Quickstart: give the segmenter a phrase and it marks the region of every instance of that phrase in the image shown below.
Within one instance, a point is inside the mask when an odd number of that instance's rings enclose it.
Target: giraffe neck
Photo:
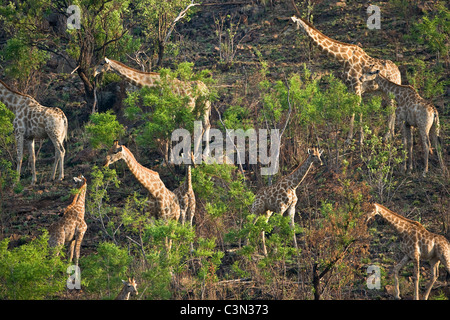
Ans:
[[[70,211],[76,213],[76,214],[81,216],[81,218],[84,218],[85,209],[84,211],[85,205],[85,200],[87,185],[85,181],[84,184],[80,187],[78,197],[76,198],[76,202],[73,206]]]
[[[379,214],[399,233],[401,237],[405,237],[405,236],[409,235],[411,229],[415,228],[416,227],[418,223],[408,219],[385,208],[378,205],[377,204],[377,209]]]
[[[191,173],[191,165],[188,165],[187,174],[187,178],[186,176],[188,190],[192,189]]]
[[[149,192],[153,197],[157,199],[161,198],[161,192],[155,193],[156,189],[157,190],[165,189],[165,185],[160,179],[158,173],[151,170],[145,167],[138,163],[134,156],[129,149],[122,145],[124,152],[124,159],[129,169],[136,178]]]
[[[126,286],[123,286],[123,287],[117,296],[115,300],[129,300],[130,296],[130,292],[128,291],[127,290]]]
[[[393,94],[396,96],[399,94],[400,90],[400,86],[391,81],[384,77],[379,74],[375,77],[375,82],[377,83],[381,90],[387,94]]]
[[[18,92],[13,90],[6,85],[5,83],[0,80],[0,101],[5,104],[5,105],[9,110],[15,114],[17,114],[18,111],[22,105],[26,104],[28,105],[31,101],[35,101],[33,98],[27,95]]]
[[[120,76],[127,81],[131,83],[136,86],[141,88],[145,86],[151,87],[156,85],[156,82],[160,82],[160,76],[158,73],[150,72],[149,73],[140,71],[123,65],[115,61],[110,59],[110,64],[112,69]]]
[[[352,63],[352,59],[354,55],[355,50],[362,51],[359,47],[337,41],[326,36],[318,30],[313,27],[310,23],[301,18],[298,18],[298,22],[304,31],[321,50],[331,57],[335,58],[338,62],[343,63]]]
[[[289,187],[289,188],[296,189],[304,179],[308,173],[312,166],[313,161],[313,157],[309,155],[292,173],[285,178],[285,181],[288,181]]]

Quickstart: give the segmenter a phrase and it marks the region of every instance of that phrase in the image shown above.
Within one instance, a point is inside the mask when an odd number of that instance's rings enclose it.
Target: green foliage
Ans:
[[[14,118],[14,114],[2,103],[0,101],[0,156],[3,156],[0,160],[0,205],[3,200],[3,191],[9,187],[13,186],[18,179],[17,171],[13,169],[11,161],[14,160],[9,161],[3,157],[9,156],[12,157],[13,152],[11,149],[14,143],[13,127],[12,122]],[[16,187],[20,188],[19,183]]]
[[[39,70],[49,58],[49,54],[34,47],[29,47],[21,38],[12,38],[7,40],[6,44],[0,54],[8,63],[5,69],[7,76],[21,80],[26,80],[33,70]]]
[[[125,134],[125,130],[122,124],[119,123],[116,119],[116,114],[115,116],[110,109],[106,113],[94,113],[90,115],[90,121],[86,124],[85,128],[86,132],[89,137],[90,144],[94,149],[103,148],[108,148],[112,145],[114,140],[118,140]]]
[[[109,216],[115,213],[116,208],[108,204],[109,199],[108,190],[111,186],[119,187],[119,181],[115,170],[104,167],[99,168],[93,165],[91,173],[91,180],[88,185],[89,191],[89,196],[86,200],[86,211],[92,218],[100,223],[101,229],[100,234],[109,239],[115,240],[115,235],[118,231],[118,227],[115,225],[115,221]]]
[[[407,72],[407,78],[409,83],[425,98],[430,100],[444,93],[444,90],[447,85],[450,84],[450,80],[441,80],[440,78],[444,71],[442,65],[437,65],[431,68],[427,66],[423,60],[419,59],[414,59],[414,66],[412,72]]]
[[[411,34],[407,36],[420,44],[425,44],[430,51],[437,54],[438,59],[439,61],[439,57],[444,57],[444,59],[448,59],[449,55],[449,46],[448,48],[450,29],[450,11],[443,3],[439,2],[435,7],[434,16],[432,17],[427,13],[422,19],[422,20],[414,24],[411,31]]]
[[[15,299],[20,300],[43,299],[51,298],[65,287],[67,275],[65,272],[67,266],[61,260],[61,256],[52,255],[47,243],[48,237],[46,230],[44,234],[24,245],[13,249],[8,249],[9,239],[6,239],[0,242],[0,299]]]
[[[99,294],[101,297],[114,298],[118,293],[122,286],[121,280],[125,280],[128,278],[129,264],[131,263],[132,259],[127,250],[111,242],[101,242],[97,248],[97,253],[80,258],[80,263],[82,267],[81,274],[81,281],[84,286],[86,291]]]
[[[343,119],[350,116],[352,113],[360,111],[356,109],[359,99],[356,95],[349,93],[345,85],[338,79],[331,75],[325,77],[322,84],[304,65],[302,74],[292,74],[285,85],[280,79],[273,86],[266,80],[260,83],[261,90],[264,92],[263,99],[263,109],[261,121],[269,120],[276,123],[280,120],[282,115],[286,113],[289,108],[289,101],[293,110],[295,110],[295,122],[306,127],[311,124],[337,124],[342,125]],[[288,97],[288,86],[289,88],[289,100]],[[325,89],[322,88],[325,83]]]
[[[173,273],[178,274],[186,270],[187,264],[185,257],[189,255],[190,249],[190,243],[193,242],[195,233],[190,226],[184,226],[174,221],[165,221],[160,219],[158,220],[152,220],[145,224],[142,239],[142,249],[145,253],[145,259],[146,269],[142,274],[143,281],[153,289],[147,293],[146,299],[168,299],[172,297],[170,286]],[[171,249],[167,251],[167,245],[170,240],[172,244]]]
[[[212,217],[217,218],[226,216],[234,218],[237,224],[240,224],[244,218],[248,213],[249,208],[253,202],[254,196],[250,189],[246,186],[244,178],[237,170],[235,166],[225,164],[221,165],[217,164],[203,164],[192,170],[192,179],[196,182],[193,187],[195,193],[199,198],[206,199],[205,207],[208,214]]]
[[[366,139],[361,154],[361,158],[366,168],[358,168],[362,173],[365,180],[372,189],[380,202],[384,203],[392,197],[397,187],[399,182],[394,175],[400,163],[405,160],[406,155],[406,151],[398,148],[392,142],[383,142],[381,137],[374,134],[366,126],[365,131]]]
[[[194,85],[194,96],[200,96],[201,103],[197,102],[195,109],[192,112],[188,107],[189,97],[180,95],[173,90],[177,80],[188,81],[200,80],[205,83],[212,83],[212,79],[208,79],[209,71],[205,70],[196,74],[192,71],[193,63],[180,63],[174,71],[167,69],[160,69],[161,81],[158,85],[150,88],[146,87],[137,92],[129,93],[124,102],[127,107],[125,111],[125,115],[129,120],[141,123],[135,131],[137,138],[136,140],[139,145],[144,146],[156,147],[163,149],[161,145],[170,140],[171,134],[175,129],[184,128],[192,132],[194,127],[194,120],[199,119],[201,113],[196,111],[204,109],[202,103],[208,100],[212,101],[215,97],[215,91],[211,90],[206,96],[199,92]],[[143,124],[141,120],[146,120]]]

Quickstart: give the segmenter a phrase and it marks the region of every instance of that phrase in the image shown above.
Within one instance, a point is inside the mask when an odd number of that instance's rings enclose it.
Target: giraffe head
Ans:
[[[311,148],[313,149],[308,149],[308,153],[311,158],[312,156],[312,161],[314,164],[318,164],[318,165],[322,166],[323,164],[321,157],[323,150],[320,150],[316,147]]]
[[[120,146],[118,140],[115,140],[112,147],[110,149],[107,154],[105,164],[104,162],[104,167],[106,167],[115,162],[119,160],[124,158],[123,149],[121,145]]]
[[[138,295],[137,284],[134,278],[134,276],[132,279],[128,278],[128,281],[122,280],[122,282],[124,285],[126,289],[126,291],[130,293],[132,297],[133,296]]]
[[[73,179],[76,184],[77,185],[81,185],[85,183],[86,182],[86,178],[81,174],[77,177],[73,177]]]
[[[371,203],[370,206],[369,212],[366,217],[366,223],[369,223],[375,216],[379,214],[379,210],[378,205],[377,203]]]
[[[94,77],[98,76],[97,75],[108,71],[111,70],[111,61],[106,57],[100,61],[99,64],[96,65],[94,73]]]
[[[297,31],[300,28],[301,20],[294,15],[291,18],[291,20],[295,23]]]
[[[371,81],[375,79],[380,72],[380,70],[373,65],[370,66],[364,70],[363,69],[363,73],[359,79],[361,83],[362,82]]]

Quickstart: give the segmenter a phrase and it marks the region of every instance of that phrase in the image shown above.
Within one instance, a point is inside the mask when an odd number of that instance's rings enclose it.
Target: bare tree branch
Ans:
[[[167,33],[163,41],[163,43],[166,43],[168,40],[175,27],[176,23],[183,18],[184,18],[187,13],[187,12],[191,7],[201,5],[198,3],[193,3],[191,0],[191,3],[183,10],[178,15],[171,24]]]

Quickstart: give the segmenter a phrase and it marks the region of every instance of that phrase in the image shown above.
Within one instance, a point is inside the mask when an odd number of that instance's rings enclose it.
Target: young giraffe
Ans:
[[[55,159],[53,167],[51,179],[55,180],[56,171],[59,164],[59,180],[63,180],[64,176],[64,161],[65,151],[63,143],[67,136],[68,122],[66,117],[62,110],[55,108],[46,107],[39,104],[35,99],[30,96],[13,90],[0,80],[0,99],[10,111],[14,113],[15,117],[13,121],[14,132],[17,146],[17,172],[20,177],[23,155],[24,143],[28,148],[31,159],[32,181],[33,186],[37,181],[35,165],[36,160],[35,156],[34,139],[44,139],[48,137],[52,142],[55,148]]]
[[[400,85],[393,82],[382,75],[379,70],[366,72],[360,77],[361,81],[375,81],[379,87],[386,95],[393,94],[397,100],[396,121],[397,126],[401,126],[403,138],[403,145],[408,149],[409,164],[408,168],[405,160],[404,165],[404,171],[412,171],[412,165],[413,133],[411,127],[418,127],[423,149],[424,168],[423,175],[424,177],[428,171],[428,154],[433,152],[431,147],[430,138],[437,153],[442,170],[446,170],[442,158],[438,148],[439,126],[439,117],[438,112],[434,106],[421,97],[413,87],[408,85]]]
[[[195,109],[198,115],[202,116],[203,130],[203,135],[205,136],[205,140],[209,139],[211,104],[209,100],[206,100],[202,105],[198,105],[197,100],[200,98],[208,95],[209,91],[206,85],[201,81],[181,81],[175,78],[171,84],[173,92],[181,96],[189,96],[188,108],[192,113]],[[120,62],[105,57],[95,68],[94,77],[101,73],[109,71],[113,71],[126,81],[140,88],[147,86],[148,87],[156,86],[161,80],[159,73],[151,72],[144,72],[129,67]],[[202,139],[198,139],[198,145],[196,145],[194,150],[199,150]],[[205,150],[205,154],[209,153]]]
[[[314,164],[322,165],[321,155],[323,151],[316,148],[308,149],[308,156],[292,173],[282,178],[275,184],[261,189],[256,195],[251,208],[251,213],[257,215],[254,224],[261,215],[265,215],[266,223],[274,212],[283,215],[287,210],[291,220],[290,222],[291,228],[294,228],[295,207],[298,200],[296,193],[296,189],[304,179]],[[265,244],[265,232],[262,230],[262,238],[264,255],[267,255],[267,250]],[[297,241],[294,233],[294,244],[297,249]]]
[[[196,201],[195,196],[192,185],[191,176],[191,165],[188,165],[187,170],[187,175],[184,182],[177,188],[173,192],[177,197],[179,202],[181,214],[181,221],[183,225],[188,220],[191,227],[193,224],[193,220],[195,213],[196,205]]]
[[[56,247],[64,244],[70,242],[69,252],[68,257],[71,262],[73,259],[74,247],[75,249],[75,260],[77,267],[80,254],[80,247],[85,233],[87,229],[87,225],[84,219],[85,209],[85,198],[87,186],[86,180],[82,174],[78,177],[74,177],[74,181],[78,184],[81,184],[71,204],[66,209],[62,217],[50,226],[49,231],[49,238],[48,243],[49,247]]]
[[[445,267],[446,271],[450,274],[450,242],[444,236],[432,233],[426,230],[420,223],[406,218],[396,213],[377,203],[374,203],[371,211],[366,218],[368,223],[375,215],[379,215],[395,228],[401,237],[402,250],[405,254],[399,264],[394,267],[395,293],[395,298],[400,300],[400,294],[398,278],[398,274],[402,267],[412,260],[414,264],[414,281],[415,287],[414,296],[415,300],[419,300],[419,275],[420,261],[429,261],[431,269],[431,279],[426,289],[423,299],[427,300],[433,285],[437,279],[439,274],[439,265],[441,261]]]
[[[137,284],[134,278],[131,279],[131,281],[128,277],[128,281],[122,280],[123,286],[121,290],[115,299],[116,300],[129,300],[130,296],[131,295],[136,296],[134,295],[138,295]]]
[[[173,192],[166,188],[158,173],[145,167],[138,163],[134,156],[129,149],[124,146],[119,144],[117,140],[115,140],[112,147],[108,152],[104,166],[108,166],[117,161],[123,159],[132,173],[141,184],[146,188],[150,195],[151,199],[149,200],[150,206],[155,209],[156,218],[162,218],[166,220],[172,219],[178,221],[180,217],[180,208],[178,198]]]
[[[301,27],[304,32],[309,36],[322,52],[335,59],[344,66],[344,81],[352,92],[359,96],[361,101],[361,96],[365,93],[376,91],[378,88],[375,82],[368,82],[364,83],[359,79],[363,73],[369,70],[370,66],[374,65],[380,70],[382,74],[395,83],[401,84],[401,75],[399,69],[392,61],[379,59],[371,57],[365,53],[363,49],[356,45],[348,44],[329,38],[316,29],[306,20],[292,16],[291,19],[297,25],[297,29]],[[389,105],[391,112],[389,118],[389,129],[386,135],[386,139],[394,135],[394,121],[395,117],[394,100],[383,94],[383,101]],[[351,118],[349,135],[347,140],[348,142],[352,139],[353,133],[354,113]],[[360,142],[363,142],[363,132],[361,127],[361,133]]]

